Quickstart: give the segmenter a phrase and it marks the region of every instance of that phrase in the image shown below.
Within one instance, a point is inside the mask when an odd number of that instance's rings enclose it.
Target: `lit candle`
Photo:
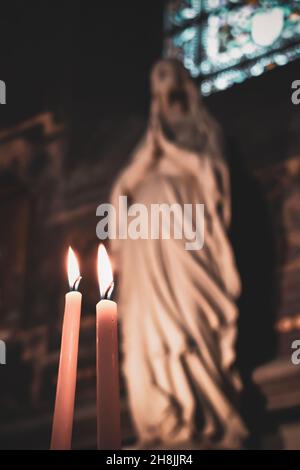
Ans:
[[[97,371],[97,445],[98,449],[110,450],[121,449],[120,408],[119,383],[118,350],[117,309],[117,304],[109,299],[113,289],[113,277],[111,265],[105,247],[99,244],[98,253],[98,275],[100,294],[101,299],[96,308],[96,319]]]
[[[81,308],[81,301],[82,297],[81,293],[77,291],[81,277],[79,270],[79,266],[75,255],[71,247],[69,247],[67,262],[68,270],[68,276],[70,288],[70,292],[66,294],[65,301],[65,307],[63,323],[61,345],[55,404],[52,432],[51,449],[56,450],[69,450],[71,446],[75,396],[77,369],[78,348]]]

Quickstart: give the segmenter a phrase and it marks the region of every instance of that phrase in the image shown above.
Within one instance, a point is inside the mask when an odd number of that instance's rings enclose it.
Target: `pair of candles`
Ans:
[[[97,449],[118,450],[121,446],[120,413],[118,356],[117,304],[109,299],[113,289],[113,275],[109,259],[104,245],[99,245],[97,267],[101,301],[96,305],[96,335],[97,401]],[[68,252],[67,265],[70,290],[66,295],[62,334],[59,366],[53,422],[51,444],[51,450],[67,450],[71,448],[77,368],[78,349],[82,294],[78,291],[79,283],[81,278],[78,261],[71,247]]]

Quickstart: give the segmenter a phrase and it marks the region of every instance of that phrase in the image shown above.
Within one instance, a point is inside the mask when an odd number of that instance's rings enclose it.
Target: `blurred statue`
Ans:
[[[236,324],[238,313],[235,302],[240,292],[240,282],[227,232],[230,221],[230,188],[227,167],[222,156],[219,127],[206,109],[193,82],[181,64],[174,60],[161,60],[154,66],[151,77],[152,100],[148,130],[134,153],[131,163],[119,176],[112,193],[112,202],[117,208],[119,195],[127,195],[131,203],[142,203],[148,207],[154,203],[205,204],[205,240],[203,249],[195,251],[184,250],[185,240],[137,239],[112,240],[111,247],[120,270],[119,296],[124,358],[124,372],[126,378],[131,412],[141,446],[148,447],[158,442],[171,446],[189,440],[216,442],[222,447],[239,448],[247,435],[247,431],[238,411],[238,395],[241,388],[239,377],[233,367],[235,356],[234,346],[237,330]]]

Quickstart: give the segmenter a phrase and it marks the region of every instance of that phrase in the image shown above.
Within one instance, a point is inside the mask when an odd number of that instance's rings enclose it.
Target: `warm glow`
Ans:
[[[101,298],[109,297],[112,291],[113,287],[113,276],[111,264],[106,250],[104,245],[100,244],[98,248],[98,258],[97,263],[98,279]]]
[[[74,252],[71,247],[69,247],[67,261],[67,267],[68,277],[70,289],[72,289],[77,290],[81,278],[80,274],[78,261],[76,256]]]

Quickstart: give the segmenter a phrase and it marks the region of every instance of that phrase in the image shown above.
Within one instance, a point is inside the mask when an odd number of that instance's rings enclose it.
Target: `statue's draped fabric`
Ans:
[[[143,203],[150,210],[152,204],[204,204],[205,221],[204,228],[204,247],[198,250],[186,250],[186,239],[129,239],[112,241],[112,251],[120,271],[118,287],[119,309],[122,331],[123,369],[126,380],[131,413],[139,439],[146,444],[157,440],[171,443],[197,438],[214,439],[228,447],[239,447],[247,432],[238,410],[238,393],[241,387],[238,375],[234,370],[237,312],[236,299],[240,292],[240,282],[227,232],[230,216],[229,183],[226,165],[220,156],[207,153],[211,147],[206,143],[200,152],[197,146],[178,144],[176,140],[167,138],[163,127],[168,124],[157,112],[158,128],[152,120],[147,133],[134,155],[132,162],[121,174],[113,188],[112,203],[118,208],[119,195],[128,196],[130,204]],[[195,229],[195,222],[192,217],[187,222]]]

